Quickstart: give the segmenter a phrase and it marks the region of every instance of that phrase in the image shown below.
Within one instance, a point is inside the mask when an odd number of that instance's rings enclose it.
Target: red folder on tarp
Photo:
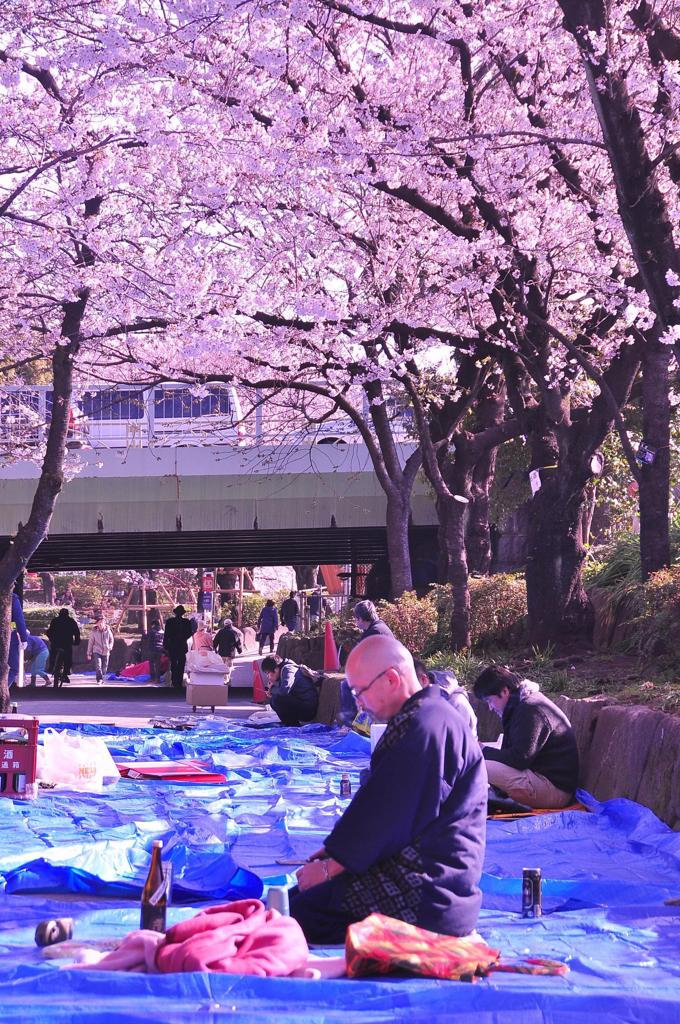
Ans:
[[[196,783],[226,783],[226,776],[221,773],[211,771],[208,764],[199,760],[185,760],[179,761],[166,760],[162,761],[133,761],[115,762],[122,777],[140,780],[154,780]]]

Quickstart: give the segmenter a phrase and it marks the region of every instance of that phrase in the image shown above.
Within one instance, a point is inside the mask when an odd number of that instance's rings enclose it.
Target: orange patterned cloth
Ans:
[[[346,936],[347,973],[349,977],[390,974],[401,972],[435,978],[472,981],[478,976],[486,973],[498,960],[500,953],[479,940],[442,935],[375,912],[362,921],[349,926]]]

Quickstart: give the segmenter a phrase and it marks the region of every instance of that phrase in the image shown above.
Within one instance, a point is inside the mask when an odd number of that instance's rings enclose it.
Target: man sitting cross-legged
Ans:
[[[309,942],[342,943],[348,925],[376,911],[445,934],[464,936],[474,930],[481,902],[479,886],[485,846],[487,776],[479,745],[459,713],[441,699],[438,687],[421,688],[410,653],[393,637],[376,636],[366,639],[351,652],[346,665],[347,679],[359,706],[388,724],[371,757],[371,772],[320,849],[298,872],[298,885],[290,894],[290,911],[302,927]]]
[[[503,721],[503,737],[500,749],[489,746],[484,747],[489,783],[516,801],[532,808],[563,808],[572,802],[579,772],[578,750],[573,730],[565,714],[551,701],[539,692],[539,686],[504,667],[492,665],[486,668],[475,681],[473,691],[477,698],[484,701]]]

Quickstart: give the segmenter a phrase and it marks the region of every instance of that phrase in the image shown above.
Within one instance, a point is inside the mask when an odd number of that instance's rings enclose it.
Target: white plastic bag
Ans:
[[[221,656],[215,652],[205,651],[192,651],[187,654],[186,664],[190,672],[204,672],[220,674],[224,675],[227,671],[223,660]]]
[[[40,781],[83,791],[98,791],[105,785],[115,784],[120,776],[109,751],[102,739],[48,728],[44,732],[43,746],[38,748],[37,774]]]

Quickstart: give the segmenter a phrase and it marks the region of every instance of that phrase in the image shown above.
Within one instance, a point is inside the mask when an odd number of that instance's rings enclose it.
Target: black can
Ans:
[[[541,875],[541,870],[538,868],[529,869],[524,867],[522,879],[522,916],[527,917],[536,918],[542,916]]]

